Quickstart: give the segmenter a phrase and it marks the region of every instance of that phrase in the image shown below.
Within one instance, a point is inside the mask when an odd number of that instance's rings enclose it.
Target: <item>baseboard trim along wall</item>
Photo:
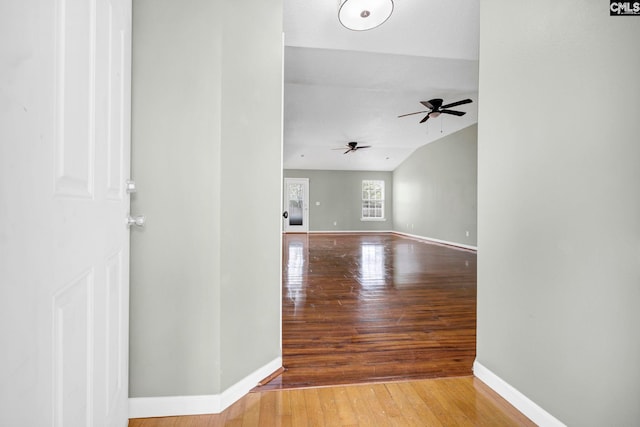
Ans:
[[[512,386],[477,361],[474,361],[473,368],[474,375],[497,393],[506,400],[513,406],[539,426],[544,427],[566,427],[566,425],[554,417]]]
[[[309,234],[378,234],[393,233],[393,231],[387,230],[364,230],[360,231],[356,230],[320,230],[318,231],[309,231],[308,235]]]
[[[444,245],[468,250],[477,251],[477,246],[473,246],[455,242],[438,239],[402,232],[390,230],[364,230],[360,231],[356,230],[311,230],[307,233],[282,233],[285,234],[367,234],[395,234],[420,240]]]
[[[223,411],[245,395],[262,380],[278,369],[282,367],[282,358],[278,357],[271,362],[258,369],[219,394],[211,395],[177,396],[129,398],[129,418],[144,418],[170,416],[179,416],[209,414],[217,414]]]
[[[405,232],[393,231],[392,233],[409,237],[417,239],[445,245],[447,246],[451,246],[459,248],[477,251],[477,246],[473,246],[460,243],[454,242],[438,239],[406,233]]]

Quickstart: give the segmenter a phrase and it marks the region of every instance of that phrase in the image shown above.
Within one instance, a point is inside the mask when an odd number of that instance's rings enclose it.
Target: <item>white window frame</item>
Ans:
[[[364,179],[366,180],[362,180],[361,193],[361,221],[386,221],[385,214],[385,180]],[[364,187],[372,184],[380,186],[381,193],[381,197],[379,200],[375,195],[372,199],[372,190]],[[380,209],[380,216],[371,216],[372,210],[376,210],[374,209]],[[377,206],[373,207],[371,205],[373,204],[380,204],[379,208]]]

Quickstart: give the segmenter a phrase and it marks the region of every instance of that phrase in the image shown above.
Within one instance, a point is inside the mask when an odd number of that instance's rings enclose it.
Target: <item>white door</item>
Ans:
[[[127,426],[128,372],[128,315],[129,233],[125,223],[130,203],[124,186],[130,172],[130,72],[131,0],[26,0],[0,2],[0,344],[0,425],[70,427]]]
[[[309,195],[309,182],[308,178],[284,178],[284,210],[283,214],[284,222],[284,232],[308,232],[309,211],[308,207]]]

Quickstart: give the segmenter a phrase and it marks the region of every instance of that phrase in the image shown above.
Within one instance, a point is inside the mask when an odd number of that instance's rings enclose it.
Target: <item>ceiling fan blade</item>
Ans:
[[[431,110],[435,109],[434,108],[434,106],[428,101],[420,101],[420,103]]]
[[[440,107],[444,109],[448,108],[453,107],[460,105],[471,103],[473,101],[470,99],[466,99],[459,101],[442,106]]]
[[[405,114],[398,116],[398,118],[404,117],[406,116],[418,114],[430,112],[428,111],[420,111],[418,112],[417,112]]]
[[[357,149],[366,148],[370,148],[371,146],[369,145],[367,146],[359,146],[355,148]]]
[[[462,116],[466,114],[466,112],[457,111],[451,110],[441,110],[440,112],[442,113],[454,115],[458,116]]]
[[[423,123],[425,122],[429,119],[430,115],[431,114],[427,114],[419,123]]]
[[[427,106],[427,104],[431,106],[432,107],[427,107],[436,110],[440,108],[441,108],[443,101],[441,98],[437,98],[427,101],[421,101],[421,104]]]
[[[348,150],[343,153],[344,154],[346,154],[352,151],[354,151],[354,149],[350,148]]]

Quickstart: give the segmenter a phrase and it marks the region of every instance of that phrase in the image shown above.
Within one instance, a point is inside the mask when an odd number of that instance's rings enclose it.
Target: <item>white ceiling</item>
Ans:
[[[285,58],[284,115],[284,169],[366,170],[392,171],[417,148],[477,122],[479,0],[412,0],[396,1],[393,14],[382,26],[368,31],[356,32],[344,28],[337,19],[338,0],[284,0]],[[425,110],[419,101],[443,97],[445,104],[469,97],[475,102],[454,108],[468,113],[461,117],[442,115],[423,124],[417,124],[424,115],[397,118],[398,115]],[[356,141],[371,148],[347,154],[333,148],[344,147],[348,141]]]

